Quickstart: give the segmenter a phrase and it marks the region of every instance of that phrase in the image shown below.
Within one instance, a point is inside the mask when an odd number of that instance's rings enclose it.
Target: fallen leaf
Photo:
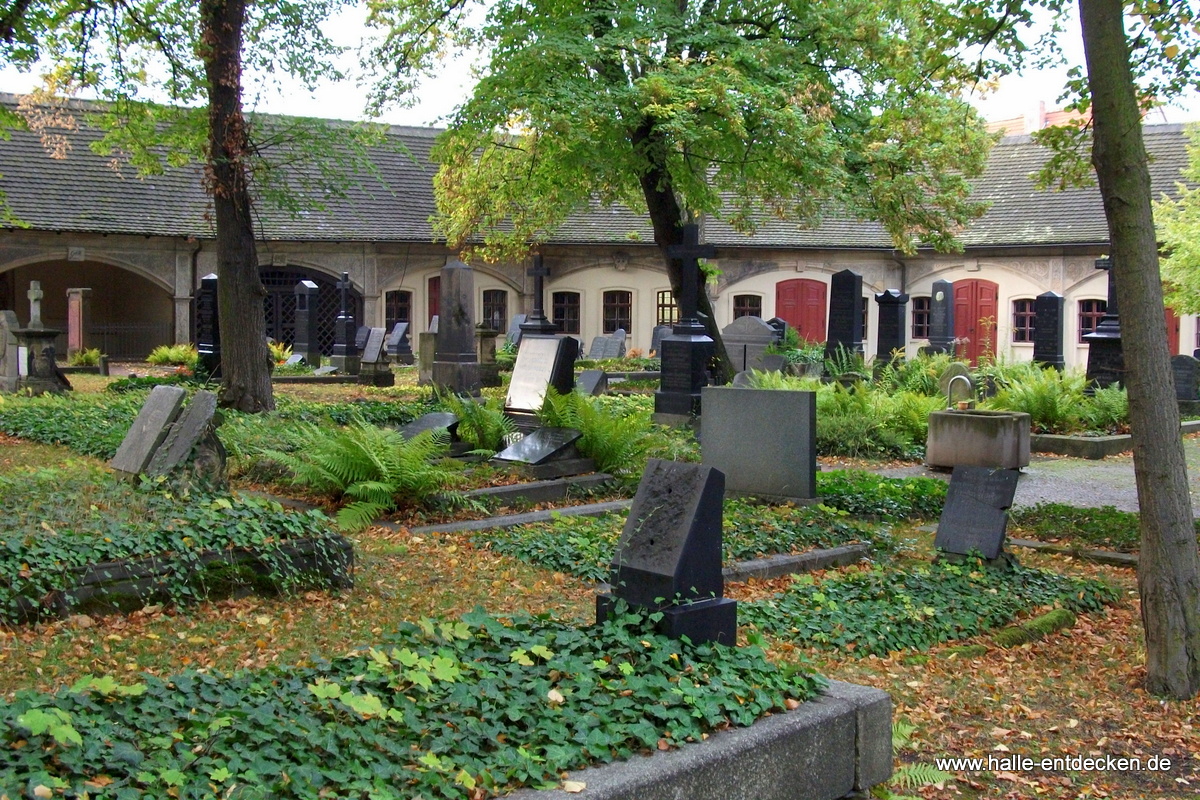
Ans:
[[[586,782],[567,780],[562,783],[562,791],[569,793],[578,793],[583,792],[586,788]]]

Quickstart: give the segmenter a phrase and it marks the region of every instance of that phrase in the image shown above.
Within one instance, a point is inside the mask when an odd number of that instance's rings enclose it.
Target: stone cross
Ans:
[[[347,272],[343,272],[340,280],[336,283],[336,287],[339,291],[340,295],[340,303],[339,316],[348,316],[348,292],[352,285]]]
[[[699,225],[692,223],[683,226],[683,243],[666,247],[666,253],[670,258],[681,260],[681,294],[679,298],[680,320],[675,332],[689,332],[696,328],[703,328],[697,317],[698,292],[700,284],[700,273],[698,259],[715,257],[717,251],[713,245],[703,245],[699,243]]]
[[[41,288],[39,281],[31,281],[27,296],[30,302],[30,318],[28,328],[35,330],[40,330],[44,328],[42,320],[41,304],[44,294]]]
[[[518,326],[523,333],[540,334],[552,334],[556,332],[555,326],[546,316],[544,310],[544,279],[550,275],[550,269],[544,265],[542,254],[533,254],[532,259],[532,265],[527,274],[534,279],[533,292],[533,310],[527,319]]]

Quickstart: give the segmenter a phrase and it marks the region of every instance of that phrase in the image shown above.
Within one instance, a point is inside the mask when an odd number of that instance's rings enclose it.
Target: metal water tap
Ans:
[[[973,393],[973,388],[970,380],[966,375],[958,374],[951,377],[947,384],[947,410],[953,409],[954,404],[952,398],[952,389],[956,381],[965,381],[968,386],[968,397]]]

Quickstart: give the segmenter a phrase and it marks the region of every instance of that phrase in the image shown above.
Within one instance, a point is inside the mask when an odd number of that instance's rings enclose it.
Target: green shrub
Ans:
[[[270,356],[274,364],[282,364],[288,360],[292,355],[293,351],[292,347],[282,342],[268,341],[267,344]]]
[[[458,437],[472,446],[475,450],[492,454],[505,449],[505,438],[516,431],[516,427],[512,420],[504,413],[502,399],[482,399],[478,401],[468,398],[459,397],[451,393],[448,393],[439,400],[445,408],[456,415],[459,421],[457,432]]]
[[[1091,395],[1086,397],[1085,402],[1079,412],[1080,420],[1088,431],[1111,433],[1128,433],[1128,397],[1125,389],[1114,385],[1109,387],[1095,389]]]
[[[396,430],[378,428],[360,419],[341,429],[328,429],[309,424],[301,434],[307,442],[302,452],[267,451],[263,454],[290,469],[293,482],[330,494],[334,499],[350,498],[351,502],[340,510],[337,516],[338,526],[347,531],[360,530],[369,526],[378,515],[395,509],[401,504],[427,504],[437,498],[454,500],[456,496],[447,491],[462,483],[462,471],[440,459],[448,450],[449,436],[443,431],[427,431],[407,440]]]
[[[1010,512],[1010,533],[1021,534],[1039,540],[1060,541],[1066,544],[1124,552],[1137,552],[1140,547],[1139,515],[1134,512],[1121,511],[1112,506],[1097,508],[1082,508],[1060,503],[1042,503],[1031,507],[1016,509]],[[1195,524],[1200,539],[1200,518]]]
[[[162,345],[153,349],[146,359],[149,364],[160,366],[185,366],[194,370],[199,360],[199,355],[195,346],[191,344],[176,344],[172,345]]]
[[[1051,367],[1031,369],[1024,378],[1000,389],[985,405],[988,409],[1022,412],[1030,414],[1033,432],[1054,433],[1069,433],[1080,428],[1080,409],[1085,405],[1084,390],[1087,381],[1081,374],[1060,372]]]
[[[702,739],[717,729],[748,725],[768,712],[785,710],[788,700],[809,700],[825,682],[805,670],[772,664],[757,643],[744,647],[693,645],[654,633],[646,618],[625,614],[598,626],[577,627],[521,615],[502,621],[477,611],[457,621],[406,623],[370,648],[314,666],[289,666],[226,675],[189,671],[167,678],[146,675],[126,686],[109,677],[89,677],[52,695],[25,691],[0,706],[0,786],[48,786],[69,797],[148,797],[395,798],[464,798],[502,795],[522,786],[552,785],[564,771]]]
[[[906,391],[931,397],[942,396],[940,385],[940,377],[955,359],[949,354],[919,355],[910,359],[894,360],[882,367],[876,384],[885,391]]]
[[[519,349],[519,345],[506,339],[502,345],[496,349],[496,362],[501,370],[511,371],[515,365]]]
[[[112,459],[146,398],[142,393],[123,395],[73,394],[69,395],[48,394],[37,397],[8,396],[0,408],[0,430],[9,435],[36,442],[63,445],[78,453],[107,460]]]
[[[547,426],[573,428],[583,434],[576,444],[581,454],[595,461],[596,470],[618,476],[640,476],[646,462],[650,421],[648,414],[636,413],[617,415],[606,412],[588,398],[576,392],[560,395],[551,387],[548,391],[539,418]]]
[[[937,643],[970,637],[1006,624],[1019,615],[1044,606],[1063,607],[1075,612],[1095,611],[1119,598],[1117,589],[1095,580],[1070,578],[1054,573],[1016,566],[1009,569],[991,569],[973,560],[959,565],[942,561],[906,569],[874,567],[834,573],[819,581],[810,576],[799,576],[785,593],[739,606],[739,620],[774,636],[788,638],[805,645],[851,652],[859,658],[909,649],[925,650]]]
[[[817,392],[817,429],[816,436],[818,452],[823,455],[839,455],[851,457],[909,457],[919,444],[909,431],[911,425],[907,424],[897,427],[893,421],[894,402],[883,392],[873,392],[865,382],[860,382],[850,389],[836,382],[825,386]]]
[[[92,367],[99,366],[102,355],[98,348],[90,348],[75,351],[68,354],[67,361],[67,365],[75,367]]]
[[[208,385],[208,380],[193,375],[177,374],[165,376],[152,376],[128,377],[112,381],[105,387],[105,391],[118,394],[148,390],[160,385],[190,387],[196,387]]]

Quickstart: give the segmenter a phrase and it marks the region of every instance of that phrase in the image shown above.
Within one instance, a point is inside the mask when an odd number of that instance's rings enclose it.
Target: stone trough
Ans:
[[[931,413],[928,418],[928,428],[925,463],[933,467],[974,466],[1016,470],[1029,464],[1030,452],[1030,415],[1026,413],[969,409],[950,409]]]

